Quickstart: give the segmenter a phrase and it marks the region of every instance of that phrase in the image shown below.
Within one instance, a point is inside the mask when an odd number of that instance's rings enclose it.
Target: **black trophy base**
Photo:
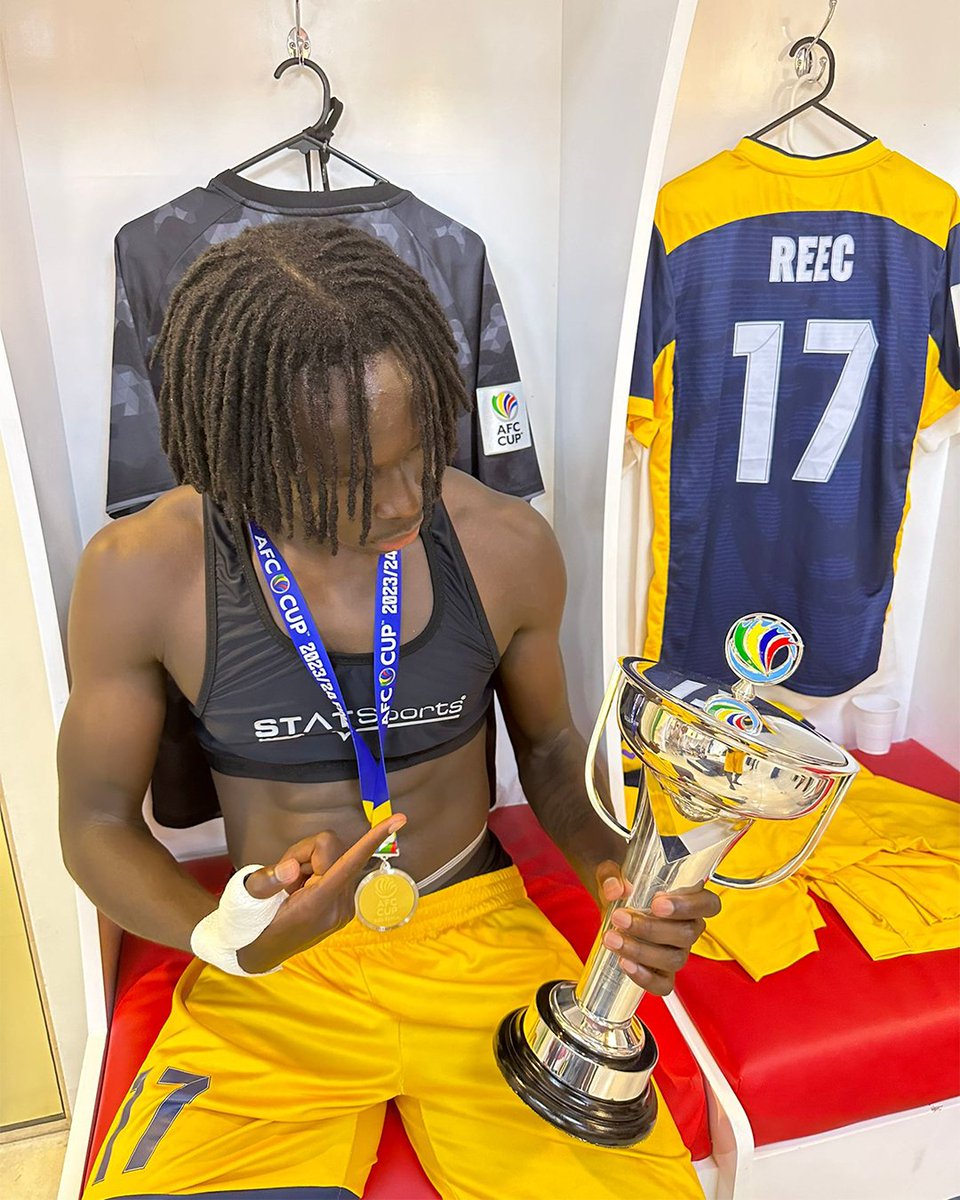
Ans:
[[[625,1101],[601,1100],[578,1091],[556,1079],[534,1054],[523,1032],[526,1009],[514,1010],[501,1022],[495,1038],[496,1058],[502,1074],[514,1092],[542,1118],[578,1140],[602,1147],[629,1147],[645,1139],[654,1128],[659,1103],[651,1080],[639,1097]],[[551,985],[544,985],[537,997],[538,1002]],[[543,1015],[543,1007],[539,1002],[538,1007]]]

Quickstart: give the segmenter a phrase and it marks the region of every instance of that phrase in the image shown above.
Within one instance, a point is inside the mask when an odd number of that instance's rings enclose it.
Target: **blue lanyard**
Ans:
[[[379,556],[377,582],[377,603],[374,628],[374,691],[377,702],[376,707],[379,759],[375,758],[358,729],[354,727],[331,661],[302,592],[280,552],[265,531],[253,522],[249,522],[249,529],[270,593],[305,667],[329,700],[335,713],[350,732],[357,760],[361,794],[366,814],[372,825],[390,816],[389,790],[384,757],[384,734],[398,675],[401,620],[401,560],[399,551],[392,551]]]

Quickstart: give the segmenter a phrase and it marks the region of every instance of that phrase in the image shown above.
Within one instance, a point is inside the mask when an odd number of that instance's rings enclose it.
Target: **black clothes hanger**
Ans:
[[[291,148],[301,151],[305,156],[308,184],[308,188],[312,189],[311,166],[310,154],[312,149],[317,149],[320,165],[323,191],[330,190],[327,166],[331,152],[329,143],[336,125],[343,111],[343,104],[337,97],[332,97],[328,111],[315,126],[309,127]]]
[[[297,3],[296,27],[291,32],[288,47],[297,52],[279,64],[273,74],[278,79],[290,68],[296,66],[308,68],[320,78],[323,90],[323,105],[320,117],[315,124],[255,155],[232,169],[233,173],[240,173],[283,150],[296,150],[304,154],[308,188],[312,190],[311,152],[317,151],[320,163],[323,190],[330,190],[327,165],[331,155],[366,175],[377,185],[388,182],[384,177],[329,144],[343,111],[343,103],[331,94],[329,79],[321,67],[306,56],[309,51],[309,40],[299,24],[299,3]]]
[[[330,140],[343,110],[343,103],[335,97],[331,97],[329,110],[315,125],[309,126],[287,139],[255,155],[232,169],[233,173],[240,173],[283,150],[296,150],[304,154],[307,174],[308,188],[312,190],[312,174],[310,162],[310,152],[318,151],[324,190],[329,190],[327,163],[331,155],[346,163],[367,176],[377,185],[388,182],[384,177],[331,145]]]
[[[794,59],[808,47],[812,50],[814,45],[822,47],[827,59],[828,76],[826,85],[821,92],[748,136],[753,140],[760,141],[763,136],[775,128],[787,122],[807,110],[815,108],[845,127],[862,139],[864,144],[875,140],[874,136],[861,129],[822,103],[833,87],[835,79],[836,59],[832,48],[818,36],[804,37],[795,42],[791,48],[790,55]]]
[[[320,66],[308,58],[301,55],[288,58],[279,64],[274,71],[274,78],[278,79],[290,68],[296,66],[308,68],[319,76],[323,89],[323,107],[320,121],[324,119],[328,113],[332,104],[331,93],[331,88],[328,77]]]
[[[334,96],[331,101],[330,112],[316,125],[309,128],[303,132],[315,145],[318,151],[324,190],[329,190],[329,183],[327,173],[327,163],[331,155],[371,178],[376,185],[388,182],[385,178],[338,149],[330,145],[335,127],[343,112],[343,103]]]

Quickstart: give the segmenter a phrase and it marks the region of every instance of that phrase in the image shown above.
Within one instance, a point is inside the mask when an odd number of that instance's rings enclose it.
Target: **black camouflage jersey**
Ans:
[[[477,399],[472,412],[461,417],[456,466],[497,490],[529,498],[543,489],[512,341],[481,237],[418,199],[410,192],[388,183],[324,192],[292,192],[263,186],[226,171],[210,182],[125,225],[116,236],[116,310],[106,511],[114,518],[136,510],[176,484],[160,444],[156,399],[160,383],[160,365],[146,366],[159,333],[170,294],[191,263],[208,247],[239,235],[243,230],[269,222],[292,219],[339,220],[377,236],[424,276],[445,312],[459,348],[459,360],[468,392]]]

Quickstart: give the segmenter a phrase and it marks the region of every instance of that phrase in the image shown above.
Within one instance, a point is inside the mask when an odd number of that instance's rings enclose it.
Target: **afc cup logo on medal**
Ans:
[[[374,879],[373,888],[376,904],[376,913],[377,919],[385,923],[393,921],[399,914],[399,898],[392,880],[387,877]]]
[[[269,585],[273,594],[280,595],[287,592],[290,587],[290,581],[288,576],[282,573],[273,576],[270,581]]]

